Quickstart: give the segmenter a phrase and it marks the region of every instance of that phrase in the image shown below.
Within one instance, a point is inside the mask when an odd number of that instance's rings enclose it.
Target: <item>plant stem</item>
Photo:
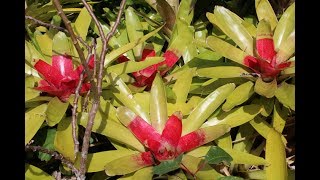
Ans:
[[[72,170],[72,171],[76,176],[77,177],[79,176],[79,172],[77,168],[76,169],[72,162],[68,160],[60,154],[54,151],[44,148],[40,146],[38,146],[26,145],[25,148],[26,151],[30,150],[35,151],[37,151],[51,155],[53,157],[58,160],[61,160],[62,163],[66,165],[66,166]]]
[[[40,25],[51,28],[61,31],[64,31],[62,32],[68,33],[67,29],[57,26],[56,26],[52,24],[46,23],[32,17],[27,15],[25,15],[25,19],[27,19],[31,20]]]
[[[105,37],[100,23],[95,16],[90,7],[85,0],[81,0],[96,24],[99,30],[99,31],[103,45],[100,57],[99,56],[100,62],[99,70],[97,73],[97,86],[96,93],[94,93],[94,97],[92,107],[90,110],[89,114],[88,121],[85,131],[82,148],[81,153],[80,166],[80,170],[81,178],[85,179],[86,167],[87,156],[89,147],[89,142],[94,121],[95,116],[100,105],[100,98],[102,90],[102,84],[104,69],[104,64],[106,53],[108,49],[107,44],[109,40],[114,34],[118,25],[119,25],[121,16],[125,6],[126,0],[122,0],[120,5],[120,9],[118,13],[116,21],[107,36]]]

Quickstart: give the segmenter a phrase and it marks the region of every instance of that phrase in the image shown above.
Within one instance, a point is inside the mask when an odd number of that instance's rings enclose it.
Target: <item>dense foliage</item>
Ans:
[[[62,0],[27,0],[25,12],[25,141],[26,148],[25,173],[26,179],[88,179],[92,180],[113,179],[262,179],[274,180],[294,179],[295,167],[295,138],[294,134],[295,120],[295,2],[288,0],[219,0],[207,1],[185,0],[127,0],[123,10],[119,1],[105,0],[100,1]],[[102,34],[112,33],[112,27],[118,27],[108,40]],[[61,3],[62,13],[56,6],[57,1]],[[65,14],[70,23],[68,25],[61,14]],[[86,141],[88,141],[88,154],[85,153]]]

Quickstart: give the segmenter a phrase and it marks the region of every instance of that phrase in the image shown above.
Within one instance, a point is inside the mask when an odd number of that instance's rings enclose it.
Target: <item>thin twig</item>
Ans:
[[[100,63],[97,80],[97,91],[94,95],[94,99],[93,102],[91,110],[90,108],[89,116],[83,140],[82,150],[81,151],[80,170],[81,178],[85,178],[86,167],[86,163],[89,146],[89,142],[94,121],[95,116],[100,105],[100,97],[102,90],[102,84],[104,69],[104,62],[107,50],[107,44],[109,40],[113,35],[114,34],[117,27],[119,25],[121,16],[125,6],[126,0],[122,0],[120,5],[120,9],[118,13],[116,21],[110,32],[108,33],[106,37],[104,37],[103,31],[100,23],[95,16],[90,7],[85,0],[81,0],[89,13],[98,27],[101,38],[103,45],[100,57]]]
[[[32,17],[27,15],[25,15],[25,19],[27,19],[31,20],[40,25],[51,28],[61,31],[64,31],[62,32],[68,33],[67,29],[57,26],[56,26],[52,24],[46,23]]]
[[[35,151],[37,151],[48,154],[55,158],[55,159],[59,160],[74,172],[75,175],[77,176],[79,173],[78,169],[76,169],[72,162],[67,159],[60,154],[54,151],[44,148],[40,146],[38,146],[26,145],[25,148],[26,151],[30,150]]]
[[[78,54],[81,61],[84,66],[85,71],[88,76],[91,77],[89,72],[89,68],[87,64],[86,63],[86,59],[82,50],[78,42],[78,39],[73,30],[71,26],[71,21],[69,21],[67,17],[63,11],[59,0],[53,0],[53,3],[57,10],[58,14],[61,18],[65,25],[74,45],[76,49]],[[92,84],[93,87],[94,85],[94,83],[90,83]]]
[[[72,114],[72,135],[74,143],[74,151],[76,156],[79,151],[79,142],[78,140],[76,130],[77,132],[77,116],[78,100],[80,96],[80,90],[81,90],[84,77],[84,72],[86,71],[82,71],[82,74],[81,72],[79,82],[75,90],[75,98],[73,103]],[[86,63],[88,64],[90,59],[92,55],[93,54],[89,54],[88,59],[87,57]],[[89,46],[88,52],[91,52],[91,48]]]

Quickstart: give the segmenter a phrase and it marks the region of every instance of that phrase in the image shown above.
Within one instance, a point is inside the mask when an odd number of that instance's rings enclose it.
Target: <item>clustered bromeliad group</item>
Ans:
[[[174,113],[166,120],[164,128],[160,132],[147,121],[125,106],[119,106],[116,110],[116,115],[122,125],[129,129],[132,133],[145,147],[147,151],[138,153],[132,156],[132,160],[135,166],[134,171],[148,166],[155,166],[165,161],[172,160],[183,154],[212,141],[230,131],[231,127],[224,124],[200,128],[186,134],[182,134],[183,124],[183,114],[179,111]],[[229,59],[247,67],[254,73],[258,74],[266,83],[279,77],[284,69],[294,66],[294,62],[289,60],[294,54],[294,45],[289,43],[294,43],[295,31],[289,34],[285,42],[280,46],[275,47],[273,37],[274,29],[266,19],[262,19],[257,23],[256,34],[249,46],[244,46],[244,42],[238,46],[242,49],[243,54],[238,56],[234,55],[230,56],[225,53],[218,44],[211,43],[223,41],[215,37],[209,36],[210,43],[206,48],[211,49],[221,54]],[[79,83],[81,74],[84,70],[82,65],[75,67],[71,56],[67,54],[63,55],[53,55],[51,65],[40,59],[34,64],[34,68],[39,74],[42,79],[38,82],[38,86],[35,89],[52,96],[58,97],[62,102],[66,102],[72,94],[74,94]],[[164,78],[175,66],[183,54],[184,48],[174,47],[169,47],[162,55],[163,61],[138,71],[129,74],[135,81],[132,85],[139,87],[145,87],[144,91],[149,91],[157,74]],[[217,6],[215,10],[215,14],[207,14],[208,19],[217,26],[227,35],[237,43],[237,39],[234,39],[232,35],[229,35],[231,30],[226,28],[219,20],[219,15],[225,13],[226,9]],[[142,58],[136,61],[143,62],[149,57],[155,57],[156,53],[154,49],[144,48],[141,57]],[[90,81],[85,73],[84,78],[79,94],[83,95],[90,90]],[[132,60],[121,54],[113,64],[125,63]],[[91,72],[94,68],[94,55],[89,60],[88,66]],[[110,172],[110,175],[118,175],[112,173],[117,166],[106,168],[106,173]],[[232,51],[237,52],[240,50],[234,47]],[[221,134],[216,132],[221,130]],[[256,48],[250,49],[251,46]],[[249,34],[252,32],[244,32]]]

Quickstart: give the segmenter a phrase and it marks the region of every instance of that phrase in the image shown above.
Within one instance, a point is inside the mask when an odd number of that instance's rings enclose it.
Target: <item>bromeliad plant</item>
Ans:
[[[207,46],[225,57],[240,64],[248,67],[259,77],[256,82],[254,90],[259,94],[268,98],[273,97],[277,88],[277,78],[280,82],[284,79],[278,76],[288,74],[284,69],[291,68],[290,76],[294,76],[291,71],[294,67],[295,37],[295,26],[294,17],[295,3],[292,4],[284,13],[278,23],[277,18],[271,6],[267,0],[256,0],[255,2],[257,15],[259,20],[257,28],[252,24],[244,20],[224,7],[216,6],[213,13],[207,13],[207,17],[212,24],[213,24],[229,37],[240,49],[216,36],[209,36],[207,39]]]
[[[107,175],[111,176],[118,175],[122,175],[134,172],[142,168],[150,166],[155,166],[154,172],[158,170],[156,166],[162,162],[170,161],[187,152],[211,141],[221,136],[230,130],[230,126],[225,124],[207,127],[198,129],[196,123],[192,128],[194,131],[186,133],[186,128],[183,128],[182,119],[182,115],[181,112],[175,112],[167,119],[167,105],[164,86],[159,74],[158,73],[153,82],[150,95],[153,101],[150,104],[150,114],[151,118],[150,122],[146,119],[141,118],[128,108],[122,106],[117,108],[116,112],[117,116],[121,123],[131,131],[135,136],[149,151],[134,154],[116,159],[106,164],[105,169]],[[180,164],[182,168],[188,170],[188,166],[193,162],[183,162],[187,165]],[[182,161],[189,161],[185,159],[182,156]],[[182,136],[183,129],[185,133]],[[221,93],[220,97],[224,95]]]

